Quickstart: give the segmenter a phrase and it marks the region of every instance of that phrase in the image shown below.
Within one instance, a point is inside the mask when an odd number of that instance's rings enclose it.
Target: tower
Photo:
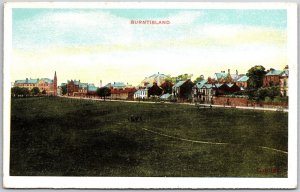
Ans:
[[[53,95],[56,96],[57,96],[57,79],[56,70],[55,72],[53,82],[53,92],[54,90]]]

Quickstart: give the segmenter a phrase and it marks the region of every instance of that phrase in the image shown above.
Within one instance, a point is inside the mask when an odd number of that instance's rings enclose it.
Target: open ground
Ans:
[[[276,111],[261,111],[227,108],[206,108],[200,109],[190,105],[167,104],[161,103],[132,103],[70,99],[53,97],[13,98],[11,110],[11,138],[10,175],[15,176],[157,176],[210,177],[287,177],[288,113]]]

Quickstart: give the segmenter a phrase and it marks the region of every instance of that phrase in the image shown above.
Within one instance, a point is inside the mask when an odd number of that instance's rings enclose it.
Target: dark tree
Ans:
[[[34,95],[38,95],[40,93],[40,89],[37,87],[33,87],[32,91],[31,89],[31,94]]]
[[[148,92],[149,96],[160,96],[162,94],[163,90],[163,89],[159,87],[155,82],[152,87],[149,88]]]
[[[67,85],[62,85],[61,87],[62,91],[62,95],[68,94],[67,93]]]
[[[25,97],[29,95],[29,90],[26,88],[15,87],[11,88],[11,96],[14,97]]]
[[[165,81],[161,86],[162,90],[163,88],[163,93],[166,94],[167,93],[171,94],[172,92],[173,83],[169,80],[165,80]]]
[[[109,88],[107,87],[100,87],[102,88],[97,88],[97,91],[96,92],[99,97],[104,98],[104,101],[106,97],[111,95],[111,92]]]
[[[266,73],[265,68],[263,66],[259,65],[258,65],[256,66],[255,66],[248,70],[247,76],[249,77],[248,83],[248,87],[253,89],[257,89],[261,87],[262,87],[263,83],[263,79]]]
[[[274,87],[260,88],[256,91],[256,95],[259,100],[265,100],[266,97],[268,97],[273,100],[276,97],[281,95],[280,88],[277,86],[272,86]]]
[[[11,89],[11,96],[13,97],[17,97],[21,95],[22,95],[22,88],[18,87],[14,87],[12,88]]]
[[[45,95],[47,93],[46,90],[43,90],[42,93],[43,94]]]

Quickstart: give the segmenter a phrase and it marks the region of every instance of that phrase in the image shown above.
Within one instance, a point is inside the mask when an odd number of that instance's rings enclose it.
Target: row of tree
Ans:
[[[45,95],[47,94],[45,90],[41,91],[40,90],[38,87],[33,87],[30,91],[28,88],[14,87],[12,88],[11,89],[11,93],[12,97],[26,97],[30,96]]]

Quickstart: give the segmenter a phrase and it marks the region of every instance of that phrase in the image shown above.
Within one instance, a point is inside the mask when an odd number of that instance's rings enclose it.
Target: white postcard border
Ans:
[[[153,2],[129,2],[112,2],[108,3],[100,2],[89,2],[63,3],[59,2],[43,3],[29,3],[12,2],[5,3],[4,16],[4,66],[3,71],[4,81],[3,96],[4,100],[3,105],[3,148],[3,171],[4,175],[3,180],[4,187],[9,188],[81,188],[128,189],[162,189],[167,188],[186,189],[209,188],[291,188],[295,188],[297,184],[297,87],[297,24],[297,4],[293,3],[199,3],[191,2],[187,3]],[[102,8],[122,8],[162,8],[199,9],[226,9],[230,8],[235,9],[287,9],[288,13],[288,48],[289,80],[289,86],[294,88],[289,90],[289,106],[288,161],[288,178],[202,178],[188,177],[184,178],[174,177],[82,177],[35,177],[9,176],[10,133],[10,70],[12,43],[12,21],[11,14],[12,8],[19,8],[29,8],[33,7],[46,8],[93,8],[97,7]]]

